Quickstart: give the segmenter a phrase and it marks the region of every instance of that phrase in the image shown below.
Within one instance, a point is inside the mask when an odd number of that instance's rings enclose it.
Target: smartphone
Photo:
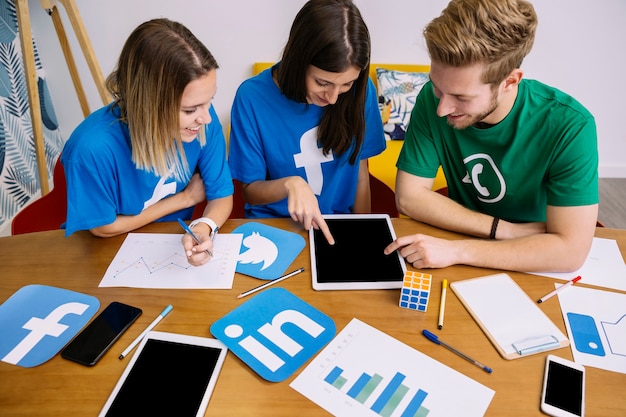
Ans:
[[[551,416],[558,417],[583,417],[585,406],[585,368],[581,365],[554,355],[548,355],[546,359],[541,400],[541,411]]]
[[[114,343],[130,326],[142,313],[142,309],[118,302],[112,302],[93,320],[62,350],[61,355],[63,358],[74,361],[87,366],[93,366],[108,350]]]

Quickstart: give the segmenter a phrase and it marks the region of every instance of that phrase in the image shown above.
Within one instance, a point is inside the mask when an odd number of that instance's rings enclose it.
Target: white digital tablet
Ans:
[[[323,215],[335,240],[335,245],[329,245],[322,232],[311,228],[309,232],[312,278],[312,285],[315,290],[352,290],[400,288],[406,271],[405,261],[397,251],[389,255],[385,255],[383,251],[396,238],[389,214],[347,214],[345,215]]]
[[[135,415],[167,415],[181,417],[200,417],[204,415],[228,349],[223,343],[216,339],[169,333],[152,331],[142,340],[98,416],[116,417]]]

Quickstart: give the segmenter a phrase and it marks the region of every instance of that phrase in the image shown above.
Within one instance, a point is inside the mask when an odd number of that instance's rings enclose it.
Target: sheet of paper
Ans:
[[[572,342],[571,347],[575,362],[588,366],[626,374],[626,294],[612,292],[575,286],[573,286],[557,294],[568,333]]]
[[[164,288],[171,289],[231,289],[234,278],[235,270],[242,240],[242,234],[218,234],[215,239],[213,252],[214,256],[207,264],[199,267],[190,265],[183,250],[180,234],[129,233],[106,272],[99,286],[106,287]]]
[[[353,319],[292,382],[290,386],[335,416],[342,417],[365,416],[408,417],[432,415],[451,416],[483,416],[493,397],[494,391],[357,319]]]
[[[553,322],[508,274],[502,273],[492,275],[453,282],[449,285],[503,357],[510,359],[520,358],[528,354],[538,353],[566,346],[569,342],[567,338]],[[523,353],[519,353],[518,348],[523,349]]]
[[[578,276],[582,277],[581,282],[592,285],[626,291],[626,265],[615,240],[600,238],[594,238],[590,252],[585,263],[579,270],[569,273],[559,273],[541,272],[532,274],[538,275],[566,280],[570,280]]]

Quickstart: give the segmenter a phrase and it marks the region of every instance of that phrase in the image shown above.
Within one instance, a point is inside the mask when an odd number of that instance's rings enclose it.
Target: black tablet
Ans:
[[[345,215],[325,215],[324,217],[335,240],[335,245],[329,245],[321,231],[311,228],[309,232],[312,275],[312,285],[315,290],[387,289],[401,287],[406,268],[405,261],[397,251],[389,255],[384,255],[384,248],[396,239],[395,233],[390,218],[387,214],[349,214]]]
[[[204,415],[227,352],[227,347],[217,339],[153,331],[146,335],[113,390],[98,417],[147,416],[164,415],[182,417],[200,417]]]

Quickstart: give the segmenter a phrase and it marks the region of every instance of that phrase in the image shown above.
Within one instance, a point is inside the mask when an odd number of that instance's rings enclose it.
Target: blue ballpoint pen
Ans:
[[[193,239],[198,245],[202,243],[199,239],[193,232],[191,229],[182,219],[178,218],[177,220],[185,232],[190,235]],[[217,230],[216,230],[212,232],[211,236],[211,240],[213,240]],[[206,250],[205,252],[210,256],[212,257],[213,255],[211,251]]]
[[[168,305],[157,317],[124,351],[120,354],[119,358],[120,360],[127,356],[134,347],[141,342],[146,335],[173,309],[172,305]]]
[[[447,344],[439,340],[438,336],[429,331],[424,329],[423,332],[424,336],[430,340],[435,343],[443,346],[465,359],[479,367],[488,373],[492,373],[493,370],[468,356],[459,351]]]

